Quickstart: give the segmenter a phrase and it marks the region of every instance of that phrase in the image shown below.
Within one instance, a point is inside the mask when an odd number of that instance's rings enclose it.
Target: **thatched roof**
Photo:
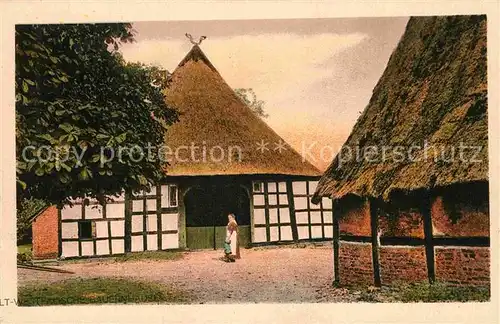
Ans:
[[[394,51],[382,76],[374,89],[370,102],[358,120],[344,146],[322,177],[315,194],[315,202],[322,196],[341,197],[350,194],[388,199],[391,193],[396,191],[409,193],[414,190],[448,186],[453,184],[488,180],[487,75],[486,48],[486,16],[449,16],[445,17],[414,17],[409,20],[405,33]],[[347,159],[347,148],[367,152],[369,145],[378,148],[378,158],[360,153],[361,159]],[[434,152],[445,152],[445,158],[450,158],[455,147],[455,159],[434,159]],[[460,143],[464,146],[474,146],[474,149],[462,149],[464,158],[460,159]],[[397,146],[405,149],[404,160],[395,150]],[[388,148],[385,159],[380,155],[384,145]],[[481,150],[475,158],[476,148]],[[410,153],[411,145],[416,145]]]
[[[317,176],[321,174],[318,169],[303,159],[300,154],[287,145],[281,153],[275,149],[277,143],[284,143],[283,139],[278,135],[261,119],[252,112],[241,100],[224,80],[202,51],[199,46],[195,45],[182,61],[173,73],[171,83],[165,92],[168,104],[177,109],[180,113],[179,121],[170,127],[167,132],[166,141],[167,146],[175,152],[176,148],[184,146],[188,147],[193,143],[199,148],[195,157],[196,161],[188,157],[186,150],[179,151],[185,153],[180,159],[173,159],[167,170],[167,175],[175,176],[256,174],[273,174],[288,175]],[[210,160],[210,150],[217,146],[223,147],[225,158],[220,162]],[[256,149],[261,141],[268,144],[263,152]],[[221,157],[221,149],[212,149],[217,160]],[[208,153],[204,162],[202,157],[203,145]],[[230,162],[228,158],[230,149],[232,154]],[[240,155],[235,147],[242,148]],[[241,162],[237,157],[241,156]]]

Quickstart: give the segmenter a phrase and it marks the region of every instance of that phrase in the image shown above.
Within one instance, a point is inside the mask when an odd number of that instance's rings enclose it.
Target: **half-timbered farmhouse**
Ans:
[[[325,197],[318,206],[311,204],[310,199],[315,191],[320,172],[293,149],[260,118],[251,111],[235,93],[204,54],[198,45],[194,45],[172,74],[170,84],[165,93],[168,103],[180,112],[180,121],[169,128],[166,135],[166,152],[171,155],[164,183],[159,184],[148,193],[126,194],[105,206],[79,199],[72,207],[67,206],[59,210],[52,206],[33,220],[33,251],[36,258],[100,256],[139,251],[151,251],[184,248],[194,249],[222,247],[228,213],[234,213],[240,229],[240,242],[245,246],[305,240],[331,240],[333,231],[331,199]]]
[[[489,284],[489,213],[486,30],[486,16],[451,16],[447,17],[418,17],[410,19],[404,35],[392,55],[367,107],[359,118],[343,148],[321,179],[312,201],[318,202],[322,196],[334,198],[334,257],[335,279],[338,284],[358,284],[377,285],[400,281],[443,281],[458,284]]]

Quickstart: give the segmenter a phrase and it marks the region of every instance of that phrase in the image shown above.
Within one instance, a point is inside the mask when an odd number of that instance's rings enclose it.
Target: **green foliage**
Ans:
[[[165,163],[159,160],[134,162],[124,154],[123,160],[105,161],[112,154],[106,147],[116,147],[155,146],[162,145],[166,127],[177,120],[177,113],[166,105],[161,86],[154,85],[159,69],[138,64],[125,63],[118,50],[121,43],[133,41],[132,26],[128,24],[77,24],[73,25],[17,25],[16,30],[16,126],[18,199],[34,197],[55,204],[67,203],[72,198],[87,196],[104,201],[104,197],[119,194],[123,189],[139,190],[160,179],[164,172]],[[50,147],[54,153],[49,155],[46,150],[36,150],[44,145]]]
[[[405,284],[401,285],[397,292],[399,293],[400,301],[405,302],[438,302],[453,301],[457,302],[474,301],[483,301],[481,302],[489,301],[490,297],[490,291],[489,287],[463,286],[454,286],[444,283],[437,282],[431,285],[427,283]]]
[[[253,89],[251,88],[246,89],[244,88],[238,88],[233,90],[235,91],[235,92],[240,99],[258,116],[262,118],[266,118],[269,116],[266,112],[265,114],[264,105],[264,101],[260,100],[258,100],[256,95]]]
[[[420,282],[408,283],[402,282],[396,283],[396,282],[389,286],[374,289],[371,287],[367,289],[362,289],[351,287],[351,293],[357,290],[357,301],[366,302],[457,302],[463,302],[472,301],[485,302],[490,300],[490,287],[484,286],[458,286],[443,282],[436,282],[432,285],[427,282]]]
[[[25,251],[21,252],[18,252],[17,255],[17,262],[20,263],[27,263],[32,261],[32,251]]]
[[[44,284],[37,284],[29,286],[19,287],[18,300],[20,306],[62,305],[79,304],[127,303],[148,303],[153,302],[174,303],[185,302],[188,296],[183,292],[168,288],[154,283],[150,283],[121,279],[116,279],[94,278],[92,279],[69,279],[58,283]]]
[[[19,202],[17,208],[17,240],[18,244],[23,243],[30,242],[31,238],[31,219],[48,205],[42,200],[38,199],[24,199]]]
[[[179,260],[183,258],[184,254],[179,252],[165,251],[150,251],[152,252],[129,253],[116,257],[115,260],[117,262],[137,261],[140,260]]]

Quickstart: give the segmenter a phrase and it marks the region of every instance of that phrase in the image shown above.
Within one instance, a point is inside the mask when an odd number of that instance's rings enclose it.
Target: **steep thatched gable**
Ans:
[[[167,170],[167,175],[178,176],[209,175],[268,174],[311,176],[320,176],[319,170],[303,159],[301,155],[287,145],[285,150],[276,150],[276,144],[285,142],[266,123],[251,111],[234,92],[224,80],[199,47],[195,45],[182,61],[172,75],[171,85],[165,90],[168,104],[180,112],[180,121],[169,128],[166,137],[166,145],[173,151],[180,147],[188,147],[193,144],[199,147],[194,160],[189,157],[173,159]],[[225,157],[220,161],[213,161],[209,155],[211,149],[219,145],[224,151]],[[221,149],[214,149],[217,160],[222,156]],[[264,149],[258,150],[258,143],[267,143]],[[203,160],[202,156],[203,146],[207,151],[207,157]],[[239,150],[233,148],[241,148],[241,155]]]
[[[388,198],[393,190],[407,191],[461,183],[488,180],[487,76],[486,47],[486,16],[448,16],[444,17],[415,17],[410,19],[403,36],[389,60],[387,67],[375,88],[369,104],[359,118],[341,152],[334,160],[321,179],[315,197],[326,196],[340,198],[349,193],[357,195]],[[367,158],[368,147],[378,147],[378,158]],[[348,149],[359,156],[348,160]],[[460,146],[469,148],[462,148],[463,158],[459,154]],[[385,145],[385,157],[380,153]]]

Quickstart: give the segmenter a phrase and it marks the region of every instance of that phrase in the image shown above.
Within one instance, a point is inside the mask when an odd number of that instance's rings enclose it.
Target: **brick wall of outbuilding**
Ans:
[[[58,216],[58,209],[54,206],[50,206],[33,220],[32,226],[33,240],[33,258],[38,259],[49,259],[58,257],[59,240],[58,239],[59,235]]]

